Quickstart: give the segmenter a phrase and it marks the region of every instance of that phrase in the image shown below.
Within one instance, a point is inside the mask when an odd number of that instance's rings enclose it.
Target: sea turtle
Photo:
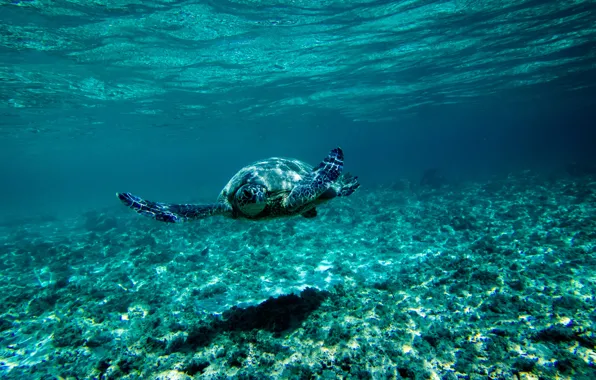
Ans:
[[[299,215],[313,219],[317,214],[316,206],[339,196],[350,196],[360,185],[355,177],[348,173],[342,174],[343,166],[343,151],[339,147],[332,150],[316,169],[300,160],[275,157],[256,162],[241,169],[233,176],[221,192],[216,202],[212,204],[173,204],[161,203],[145,200],[130,193],[116,193],[117,197],[128,207],[140,214],[164,222],[174,223],[202,219],[216,215],[221,215],[233,218],[242,218],[258,220]]]

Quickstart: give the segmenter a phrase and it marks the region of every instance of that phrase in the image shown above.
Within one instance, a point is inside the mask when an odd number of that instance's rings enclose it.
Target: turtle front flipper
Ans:
[[[130,193],[116,193],[117,196],[123,204],[138,213],[145,216],[162,222],[175,223],[201,219],[216,215],[223,215],[231,212],[231,207],[225,204],[209,204],[205,205],[187,204],[169,204],[161,203],[145,200]]]
[[[285,201],[284,205],[288,210],[293,211],[297,210],[306,204],[311,202],[317,198],[327,190],[328,190],[332,183],[340,177],[343,170],[343,161],[344,157],[342,149],[338,147],[332,150],[329,154],[319,165],[310,176],[306,177],[298,184],[292,190]]]

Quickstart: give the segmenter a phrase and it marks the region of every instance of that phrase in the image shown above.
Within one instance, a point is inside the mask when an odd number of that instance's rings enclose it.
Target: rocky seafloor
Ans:
[[[219,218],[172,226],[143,218],[121,207],[103,212],[89,212],[73,220],[33,219],[0,225],[0,377],[4,379],[228,379],[596,379],[596,303],[596,177],[546,177],[526,172],[488,181],[420,187],[401,182],[382,188],[362,188],[349,198],[324,205],[315,219],[295,218],[261,223]]]

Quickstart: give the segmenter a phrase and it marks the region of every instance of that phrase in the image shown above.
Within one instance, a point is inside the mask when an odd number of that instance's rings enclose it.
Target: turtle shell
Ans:
[[[289,194],[299,181],[314,170],[312,166],[304,162],[294,159],[274,157],[268,159],[255,162],[240,169],[228,182],[221,192],[218,198],[218,202],[228,203],[234,205],[234,197],[238,189],[247,184],[259,184],[264,186],[272,200],[284,198],[283,196]]]

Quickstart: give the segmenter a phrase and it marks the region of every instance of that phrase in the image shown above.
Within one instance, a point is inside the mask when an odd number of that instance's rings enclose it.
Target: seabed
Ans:
[[[40,219],[18,220],[0,226],[0,299],[0,377],[4,379],[228,379],[596,379],[596,308],[596,177],[547,177],[524,171],[502,179],[422,188],[402,181],[383,188],[362,188],[351,197],[322,206],[316,219],[297,218],[265,222],[248,222],[217,217],[196,223],[169,225],[143,218],[116,204],[112,210],[87,213],[71,220]]]

